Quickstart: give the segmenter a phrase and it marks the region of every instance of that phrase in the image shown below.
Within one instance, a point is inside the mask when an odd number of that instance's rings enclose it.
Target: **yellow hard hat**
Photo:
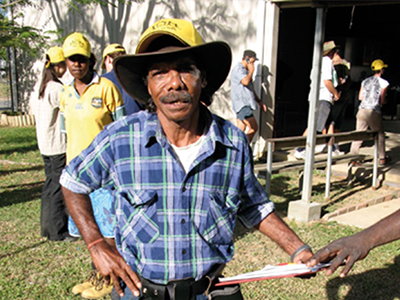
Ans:
[[[84,37],[81,33],[75,32],[71,34],[70,34],[65,40],[63,44],[63,49],[65,57],[69,57],[75,55],[82,55],[86,57],[90,58],[91,54],[91,47],[89,42],[86,37]]]

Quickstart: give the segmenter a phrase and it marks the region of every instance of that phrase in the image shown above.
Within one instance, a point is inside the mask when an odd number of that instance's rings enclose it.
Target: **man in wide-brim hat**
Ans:
[[[226,299],[242,299],[239,286],[215,287],[215,283],[225,264],[233,258],[234,249],[232,237],[237,217],[248,228],[255,227],[273,239],[291,256],[294,262],[306,262],[312,255],[311,251],[275,213],[274,208],[254,174],[252,156],[246,135],[231,123],[210,113],[207,107],[211,102],[211,97],[225,81],[231,65],[231,49],[225,42],[204,43],[191,22],[175,19],[164,19],[157,22],[143,33],[135,55],[120,56],[114,60],[114,70],[122,86],[130,95],[148,105],[148,109],[129,116],[108,126],[83,153],[68,166],[61,179],[68,208],[83,236],[98,270],[105,276],[110,276],[119,295],[124,299],[177,299],[181,300],[216,299],[215,294],[224,295]],[[90,212],[90,203],[85,194],[103,185],[113,188],[116,213],[115,237],[119,253],[114,252],[103,240]]]

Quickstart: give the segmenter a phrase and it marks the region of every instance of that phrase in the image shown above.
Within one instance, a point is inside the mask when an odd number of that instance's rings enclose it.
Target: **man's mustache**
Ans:
[[[189,102],[193,99],[192,98],[189,93],[188,93],[185,91],[182,91],[178,92],[169,93],[166,95],[161,97],[160,100],[163,103],[171,103],[179,101],[184,102]]]

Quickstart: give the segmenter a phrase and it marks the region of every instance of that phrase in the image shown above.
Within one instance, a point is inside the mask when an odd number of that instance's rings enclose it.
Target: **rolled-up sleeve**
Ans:
[[[244,183],[241,191],[241,195],[242,205],[238,215],[239,220],[242,222],[245,227],[249,228],[253,227],[258,224],[271,213],[273,212],[275,208],[273,202],[270,201],[263,188],[255,176],[253,170],[253,164],[251,152],[247,148],[244,154],[245,160],[243,168]]]
[[[68,164],[61,175],[60,180],[61,185],[75,193],[84,194],[88,194],[101,187],[113,186],[113,178],[112,173],[114,163],[107,129],[104,129],[100,134],[96,136],[92,143]]]

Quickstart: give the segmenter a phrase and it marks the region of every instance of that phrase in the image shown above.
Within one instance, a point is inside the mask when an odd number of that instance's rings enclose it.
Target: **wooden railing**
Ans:
[[[377,131],[353,131],[322,135],[316,135],[316,145],[328,143],[328,152],[326,158],[315,160],[314,167],[321,167],[326,165],[326,180],[325,197],[329,199],[332,168],[332,163],[346,162],[350,163],[348,170],[348,178],[351,177],[352,171],[352,166],[351,162],[361,160],[365,158],[365,155],[359,155],[345,154],[332,157],[332,145],[335,143],[339,143],[350,142],[360,140],[364,141],[369,140],[374,140],[373,170],[372,183],[373,188],[377,188],[378,162],[378,154]],[[304,165],[308,161],[282,162],[273,162],[273,152],[276,150],[283,150],[292,149],[298,147],[306,147],[306,141],[307,137],[297,136],[295,137],[272,138],[266,140],[267,144],[267,162],[265,167],[266,171],[266,183],[265,190],[269,196],[270,192],[271,174],[278,171],[294,169],[304,169]],[[259,165],[254,168],[259,170],[264,167]]]

